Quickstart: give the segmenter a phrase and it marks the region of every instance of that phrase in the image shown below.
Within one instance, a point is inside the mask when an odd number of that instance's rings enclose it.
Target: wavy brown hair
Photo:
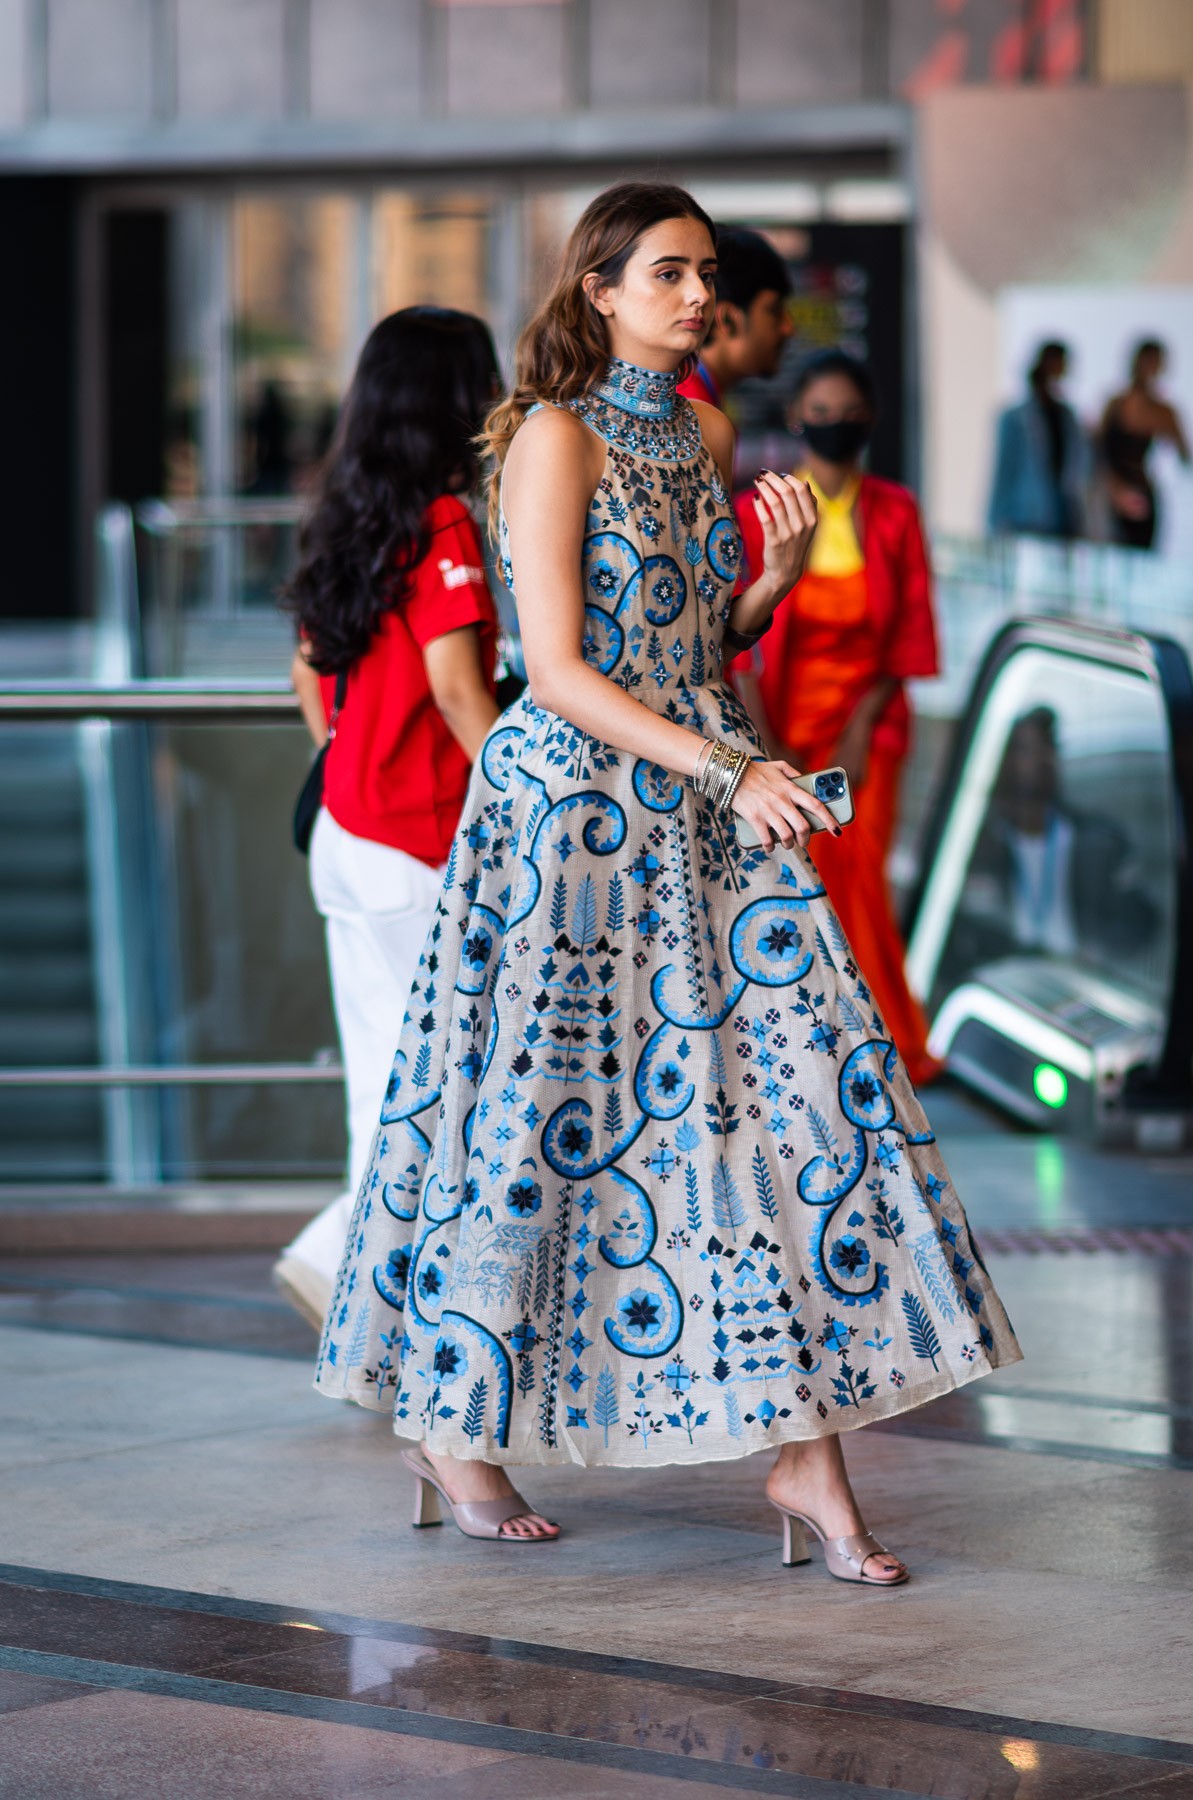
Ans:
[[[490,411],[479,443],[492,460],[489,513],[491,527],[496,530],[502,467],[514,434],[535,403],[565,402],[587,391],[601,376],[610,355],[606,322],[584,292],[584,277],[596,273],[604,286],[617,286],[639,241],[648,230],[670,219],[689,218],[703,223],[715,245],[716,233],[712,220],[687,191],[672,184],[629,180],[606,189],[589,203],[570,235],[553,289],[524,329],[517,344],[514,388]]]

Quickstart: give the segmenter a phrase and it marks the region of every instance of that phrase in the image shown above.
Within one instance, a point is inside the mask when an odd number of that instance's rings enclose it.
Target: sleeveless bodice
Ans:
[[[604,469],[589,505],[582,554],[586,661],[656,710],[669,710],[677,689],[698,689],[721,679],[723,632],[741,564],[741,541],[725,484],[702,438],[698,417],[690,402],[676,393],[676,376],[642,369],[614,359],[602,383],[566,406],[607,445]],[[504,513],[501,522],[503,579],[514,589]]]

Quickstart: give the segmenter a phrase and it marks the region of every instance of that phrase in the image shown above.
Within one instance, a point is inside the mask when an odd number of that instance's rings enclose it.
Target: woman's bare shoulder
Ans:
[[[504,473],[507,484],[546,477],[563,487],[586,484],[589,491],[594,486],[604,462],[605,446],[569,409],[546,404],[524,419],[512,439],[506,459]]]

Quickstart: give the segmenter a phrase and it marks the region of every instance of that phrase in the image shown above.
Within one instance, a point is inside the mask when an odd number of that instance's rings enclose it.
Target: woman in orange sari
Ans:
[[[792,402],[792,420],[802,446],[797,468],[817,497],[820,522],[805,575],[777,608],[771,629],[754,652],[753,681],[744,670],[743,693],[762,713],[757,722],[778,756],[806,772],[841,763],[849,773],[856,805],[855,823],[838,839],[821,833],[810,846],[831,900],[913,1082],[924,1084],[941,1072],[927,1049],[927,1022],[905,979],[903,946],[884,873],[896,822],[900,776],[911,733],[904,681],[938,672],[930,577],[918,507],[909,490],[864,472],[860,460],[872,429],[876,396],[867,366],[837,348],[814,353],[803,366]],[[758,567],[763,536],[756,494],[744,493],[735,501],[748,566]]]

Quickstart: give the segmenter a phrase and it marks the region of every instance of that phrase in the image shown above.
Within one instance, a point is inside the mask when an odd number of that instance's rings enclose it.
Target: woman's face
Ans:
[[[1157,381],[1163,372],[1164,362],[1162,351],[1147,350],[1140,353],[1136,360],[1136,378],[1141,384],[1149,385]]]
[[[594,275],[584,283],[594,306],[607,321],[611,354],[636,364],[670,371],[700,347],[708,330],[714,307],[715,249],[706,227],[697,220],[677,217],[650,228],[637,243],[617,287],[601,286]]]
[[[805,423],[815,425],[845,422],[870,422],[870,410],[865,400],[849,377],[841,372],[831,372],[814,378],[791,406],[791,425],[796,431]]]

